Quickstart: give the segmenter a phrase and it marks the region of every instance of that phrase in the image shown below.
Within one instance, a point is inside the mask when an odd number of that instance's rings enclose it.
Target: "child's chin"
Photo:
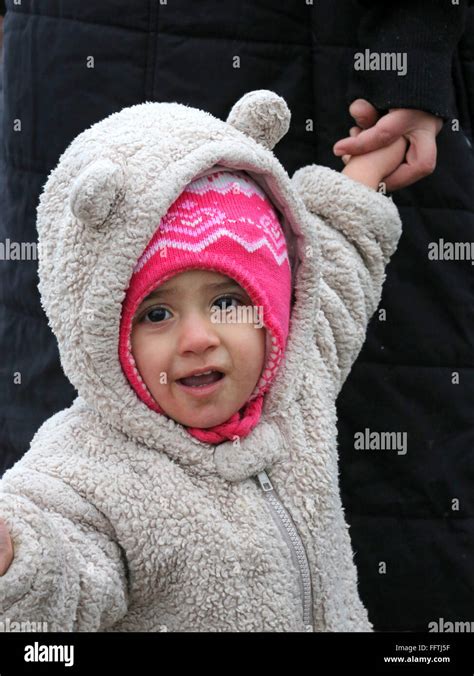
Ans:
[[[179,421],[183,426],[204,429],[208,429],[227,422],[236,411],[229,411],[231,412],[219,414],[210,412],[201,412],[201,414],[187,415],[185,414],[181,416]]]
[[[184,426],[204,429],[208,429],[224,423],[228,421],[231,415],[215,417],[203,419],[197,418],[193,418],[188,422],[183,422]]]

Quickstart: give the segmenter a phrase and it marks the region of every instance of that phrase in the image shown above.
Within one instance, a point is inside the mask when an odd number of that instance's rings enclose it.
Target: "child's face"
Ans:
[[[188,427],[208,428],[225,422],[247,402],[259,379],[264,365],[265,351],[265,329],[259,321],[234,321],[240,315],[233,311],[234,322],[226,322],[222,311],[220,323],[215,321],[219,309],[252,305],[250,298],[238,283],[228,277],[212,271],[190,270],[170,278],[142,302],[134,317],[131,336],[132,352],[139,371],[153,397],[164,412],[176,421]],[[186,387],[177,380],[197,370],[208,370],[213,366],[225,375],[207,392],[199,387]],[[241,311],[240,318],[250,318],[253,313]],[[216,289],[216,283],[223,286]]]

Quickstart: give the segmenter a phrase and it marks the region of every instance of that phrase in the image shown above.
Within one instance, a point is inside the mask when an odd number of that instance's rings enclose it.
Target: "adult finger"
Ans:
[[[376,108],[365,99],[357,99],[350,104],[349,110],[350,114],[354,119],[358,127],[364,129],[369,128],[375,124],[379,118],[380,115]]]
[[[355,137],[356,136],[362,131],[359,127],[355,126],[351,127],[349,132],[351,137]],[[351,155],[347,154],[341,157],[342,160],[345,165],[348,163],[351,158]]]
[[[402,111],[394,111],[379,119],[375,126],[362,131],[356,138],[346,138],[339,141],[334,145],[333,150],[336,155],[348,154],[355,155],[368,153],[391,144],[400,136],[404,135],[407,131],[406,124],[406,117]]]
[[[406,155],[405,162],[400,165],[392,174],[385,178],[385,182],[387,191],[392,192],[406,187],[431,174],[436,169],[437,151],[436,141],[431,134],[421,132],[414,135],[410,140],[410,146]]]

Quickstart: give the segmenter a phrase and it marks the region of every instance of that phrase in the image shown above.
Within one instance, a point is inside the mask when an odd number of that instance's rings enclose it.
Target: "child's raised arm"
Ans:
[[[391,146],[369,154],[352,158],[342,173],[319,165],[309,165],[296,171],[292,179],[313,219],[314,225],[314,242],[308,242],[321,256],[321,277],[319,281],[319,309],[314,319],[314,338],[331,378],[335,396],[339,392],[365,340],[367,325],[380,301],[386,266],[395,250],[401,233],[401,223],[397,208],[391,199],[375,190],[384,176],[393,171],[403,159],[406,142],[401,138]]]

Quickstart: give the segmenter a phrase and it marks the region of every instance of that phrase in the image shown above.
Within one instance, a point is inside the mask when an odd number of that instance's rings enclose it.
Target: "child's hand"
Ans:
[[[7,571],[10,566],[13,559],[13,547],[8,528],[4,521],[0,517],[0,576],[3,576]]]
[[[396,140],[389,145],[361,155],[351,156],[346,155],[342,158],[346,166],[342,173],[349,177],[377,190],[380,183],[397,169],[403,161],[407,147],[407,141],[402,135]],[[362,130],[358,127],[352,127],[350,131],[350,136],[357,136]]]

